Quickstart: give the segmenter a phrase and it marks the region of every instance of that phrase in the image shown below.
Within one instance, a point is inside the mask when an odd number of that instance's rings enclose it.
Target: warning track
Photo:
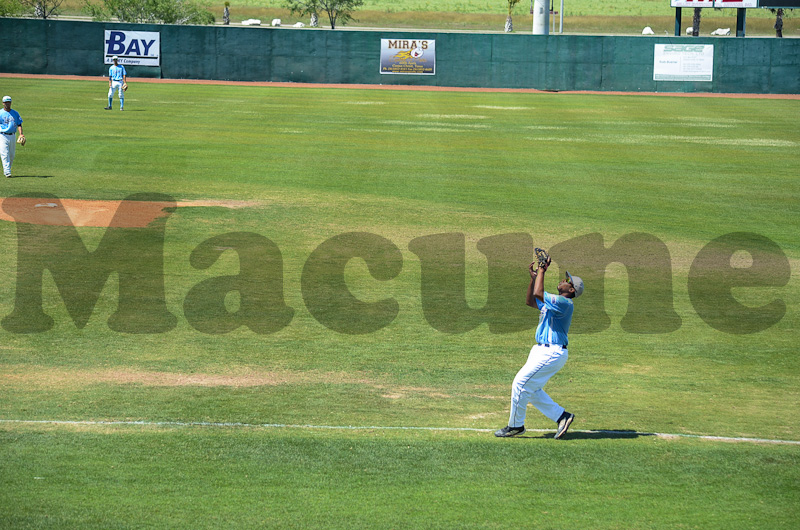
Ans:
[[[141,83],[153,83],[239,86],[278,88],[340,89],[416,91],[473,92],[482,93],[518,93],[606,95],[692,97],[713,98],[766,99],[785,99],[800,100],[800,94],[759,94],[715,93],[697,92],[693,93],[673,92],[633,92],[611,91],[550,91],[534,89],[518,88],[449,87],[433,86],[400,85],[350,84],[329,84],[278,82],[259,82],[212,80],[176,79],[144,78],[129,78],[130,82]],[[103,77],[62,75],[52,75],[0,73],[0,78],[48,79],[57,80],[108,80]]]

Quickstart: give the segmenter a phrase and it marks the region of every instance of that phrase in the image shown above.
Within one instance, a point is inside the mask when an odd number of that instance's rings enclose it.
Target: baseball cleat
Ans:
[[[575,417],[575,415],[565,411],[562,416],[557,422],[558,426],[554,439],[561,439],[568,430],[571,424]]]
[[[495,432],[494,435],[497,437],[513,437],[522,434],[526,432],[524,426],[516,427],[513,428],[509,426],[507,426]]]
[[[105,107],[104,110],[111,110],[111,107],[109,106],[107,107]]]

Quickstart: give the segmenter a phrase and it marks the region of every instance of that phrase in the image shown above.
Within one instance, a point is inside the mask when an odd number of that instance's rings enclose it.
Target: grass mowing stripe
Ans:
[[[163,192],[181,200],[255,201],[249,208],[179,207],[166,224],[164,254],[166,303],[180,324],[168,334],[116,334],[106,322],[118,307],[116,284],[107,284],[86,327],[77,329],[52,279],[42,288],[43,308],[58,324],[41,334],[4,333],[0,356],[0,418],[39,420],[154,420],[151,424],[0,423],[0,528],[431,528],[500,528],[517,512],[537,528],[763,528],[795,528],[800,517],[800,447],[784,443],[722,443],[695,435],[799,440],[800,361],[795,343],[800,286],[745,292],[739,302],[757,308],[773,298],[785,300],[787,316],[767,332],[748,335],[722,333],[707,325],[692,304],[686,279],[698,252],[719,235],[743,230],[778,242],[795,270],[800,254],[797,232],[800,162],[795,149],[739,143],[746,138],[800,143],[796,122],[800,101],[445,92],[138,84],[131,114],[103,112],[97,81],[27,80],[3,79],[39,138],[18,155],[19,178],[6,180],[6,194],[47,193],[66,198],[120,200],[130,192]],[[604,280],[608,328],[576,337],[574,357],[548,388],[581,417],[564,443],[550,442],[553,430],[528,433],[527,441],[498,441],[490,431],[506,422],[509,384],[526,356],[534,331],[495,335],[485,326],[460,335],[442,333],[423,318],[420,262],[407,247],[414,238],[445,231],[466,237],[465,299],[478,309],[486,298],[486,259],[475,243],[488,235],[523,232],[545,247],[587,234],[601,233],[606,248],[626,233],[641,232],[658,237],[669,248],[674,308],[683,321],[679,333],[631,334],[621,325],[629,300],[624,265],[612,264]],[[208,280],[241,273],[240,263],[229,249],[208,270],[195,270],[189,257],[205,240],[233,232],[251,232],[271,239],[283,254],[286,305],[296,310],[293,322],[278,333],[260,335],[244,328],[225,334],[202,333],[184,318],[187,294]],[[367,231],[391,240],[403,253],[403,271],[392,281],[378,282],[361,261],[345,274],[355,296],[369,301],[391,297],[400,305],[396,320],[377,333],[355,336],[335,333],[314,320],[305,302],[301,272],[311,252],[334,235],[351,231]],[[9,273],[0,285],[5,316],[13,312],[16,232],[12,223],[0,223],[7,250],[0,258]],[[492,119],[475,121],[436,117],[451,134],[382,125],[385,120],[421,121],[422,113],[439,116],[488,115]],[[563,137],[568,133],[591,142],[520,142],[522,135]],[[527,284],[526,261],[513,281],[515,309]],[[99,246],[104,229],[80,228],[87,249]],[[178,426],[164,421],[241,422],[244,426]],[[92,132],[90,142],[73,141],[75,116]],[[223,320],[234,305],[217,303],[206,316]],[[571,192],[569,208],[537,207]],[[547,429],[555,425],[535,414],[528,427]],[[637,435],[646,430],[692,434],[670,437]],[[525,107],[531,111],[479,110],[474,106]],[[726,145],[679,141],[683,137],[718,139]],[[344,105],[345,101],[381,101],[383,105]],[[230,140],[223,145],[206,140],[219,134]],[[459,126],[464,122],[491,126],[476,130]],[[593,318],[582,306],[581,326]],[[649,136],[647,144],[620,143]],[[286,427],[257,427],[266,420]]]
[[[548,440],[506,441],[484,434],[413,431],[331,431],[303,429],[253,429],[19,426],[0,425],[4,464],[13,463],[0,477],[6,507],[0,527],[19,528],[308,528],[376,529],[411,528],[503,528],[508,514],[524,506],[526,526],[544,529],[569,528],[615,529],[704,528],[762,528],[766,519],[772,528],[795,528],[798,515],[796,485],[799,453],[796,446],[708,443],[696,440],[630,439],[578,439],[559,444]]]
[[[451,432],[493,432],[494,429],[460,427],[389,426],[351,426],[296,424],[280,424],[274,423],[256,424],[237,422],[187,422],[165,421],[127,420],[34,420],[0,419],[0,423],[45,424],[70,425],[133,425],[175,427],[236,427],[261,428],[316,429],[343,430],[397,430]],[[714,441],[760,443],[800,445],[800,441],[739,437],[725,437],[719,436],[630,431],[610,430],[572,430],[571,433],[629,436],[656,436],[662,438],[689,438]],[[527,432],[550,433],[554,429],[526,429]]]

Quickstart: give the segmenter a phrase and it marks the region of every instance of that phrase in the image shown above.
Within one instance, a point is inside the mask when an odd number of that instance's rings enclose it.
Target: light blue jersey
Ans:
[[[0,112],[0,132],[7,134],[12,134],[16,132],[18,126],[22,126],[22,120],[18,112],[12,109],[7,111],[3,108]]]
[[[556,344],[566,347],[568,343],[568,332],[571,322],[574,308],[572,300],[563,296],[555,295],[545,292],[543,297],[545,302],[541,302],[536,298],[537,306],[540,310],[540,318],[535,337],[538,344]]]
[[[127,75],[124,66],[120,65],[112,65],[109,69],[109,78],[113,81],[122,81],[125,76]]]

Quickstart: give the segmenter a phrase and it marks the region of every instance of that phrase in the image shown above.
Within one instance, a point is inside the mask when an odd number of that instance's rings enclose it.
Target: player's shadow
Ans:
[[[563,439],[593,440],[594,439],[633,439],[641,437],[646,437],[655,436],[655,433],[640,432],[633,430],[602,430],[582,431],[578,430],[574,432],[568,432]]]
[[[51,178],[55,178],[55,176],[53,175],[13,175],[10,177],[6,177],[10,179],[29,178],[38,178],[42,179]]]
[[[643,437],[655,436],[654,433],[639,432],[634,430],[602,430],[580,431],[582,430],[568,431],[561,440],[563,441],[570,440],[590,440],[613,439],[633,439]],[[524,435],[518,437],[525,438],[554,439],[555,432],[543,433],[537,436],[532,435],[530,430]]]

